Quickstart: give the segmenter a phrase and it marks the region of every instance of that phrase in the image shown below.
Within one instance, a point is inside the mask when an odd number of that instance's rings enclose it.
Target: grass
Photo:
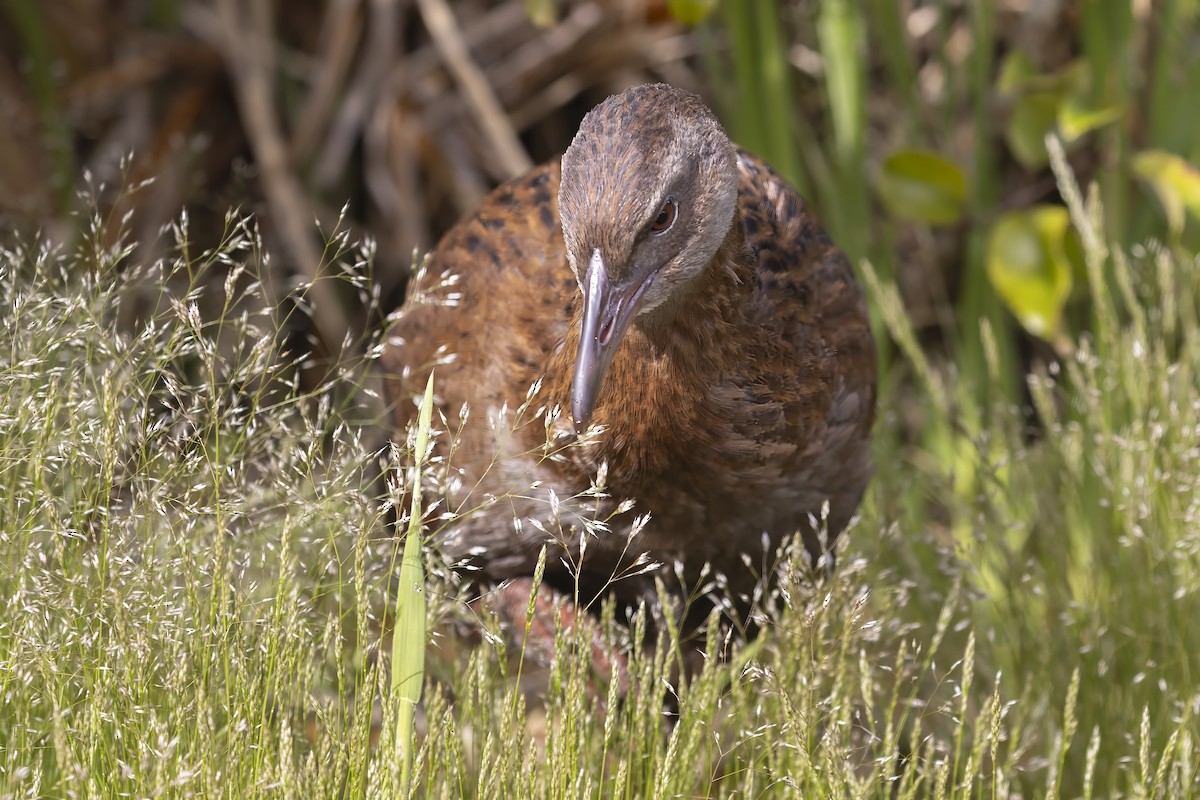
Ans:
[[[525,698],[500,636],[463,648],[461,625],[492,626],[435,558],[427,567],[428,676],[413,738],[402,715],[378,712],[390,700],[388,652],[411,656],[409,641],[387,643],[403,541],[388,534],[390,507],[406,502],[377,481],[380,468],[411,456],[379,447],[370,407],[369,359],[303,385],[283,343],[289,309],[265,298],[256,277],[265,253],[252,222],[231,214],[222,245],[194,253],[184,219],[166,233],[175,243],[162,263],[129,264],[132,248],[97,217],[73,250],[17,239],[0,251],[0,303],[10,335],[0,359],[0,797],[74,796],[515,797],[1190,797],[1200,766],[1200,496],[1199,279],[1194,263],[1153,244],[1125,249],[1107,239],[1098,203],[1083,200],[1060,162],[1059,176],[1087,254],[1096,324],[1071,353],[1031,373],[1028,405],[978,392],[951,361],[920,348],[890,282],[868,271],[871,293],[900,353],[884,380],[879,427],[929,432],[913,443],[880,436],[876,478],[832,579],[816,585],[796,551],[780,553],[777,590],[761,604],[763,634],[753,643],[730,640],[727,660],[711,659],[690,682],[670,688],[677,643],[666,633],[646,647],[630,647],[626,694],[589,674],[591,639],[577,630],[560,630],[543,700]],[[329,275],[365,292],[371,248],[353,248],[335,231],[328,254]],[[608,608],[600,625],[615,642],[643,642],[647,619],[616,626]],[[132,326],[118,325],[120,305],[137,300]],[[378,353],[379,331],[358,349]]]

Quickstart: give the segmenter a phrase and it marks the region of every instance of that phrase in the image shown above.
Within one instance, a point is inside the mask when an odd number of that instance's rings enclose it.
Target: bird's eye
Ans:
[[[677,216],[677,202],[672,198],[668,198],[661,208],[649,227],[650,232],[656,234],[660,234],[665,232],[671,228]]]

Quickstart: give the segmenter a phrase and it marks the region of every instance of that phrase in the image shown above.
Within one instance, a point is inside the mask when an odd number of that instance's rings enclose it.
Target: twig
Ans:
[[[314,147],[327,125],[344,78],[356,52],[356,47],[362,28],[362,14],[358,13],[361,0],[334,0],[328,4],[325,18],[321,25],[320,51],[312,70],[314,76],[313,83],[297,120],[291,143],[291,154],[298,160],[304,159]]]
[[[532,168],[532,162],[521,144],[517,134],[485,76],[471,58],[468,48],[451,10],[444,0],[417,0],[421,14],[439,52],[461,88],[470,109],[478,121],[495,151],[502,171],[512,178]]]
[[[489,43],[503,42],[506,46],[505,51],[512,50],[514,40],[521,41],[522,32],[532,29],[521,4],[508,2],[495,7],[465,22],[462,26],[462,34],[467,47],[481,61],[486,64],[487,59],[479,55]],[[392,65],[389,82],[395,94],[402,95],[427,81],[431,73],[442,70],[443,61],[436,47],[429,42],[408,53]]]
[[[429,225],[425,201],[420,191],[417,137],[412,121],[408,119],[396,101],[385,96],[372,115],[364,135],[365,179],[367,189],[379,210],[396,268],[380,271],[377,279],[384,294],[389,294],[402,277],[406,277],[411,266],[410,258],[414,249],[425,253],[429,244],[427,236]]]
[[[543,76],[550,77],[560,72],[562,59],[586,45],[588,38],[605,25],[606,20],[603,12],[596,2],[587,2],[576,7],[555,26],[540,31],[539,35],[516,48],[512,54],[489,71],[498,96],[510,100],[513,92],[526,91],[522,87],[544,83]]]
[[[397,0],[370,0],[369,9],[368,40],[361,64],[340,107],[333,129],[323,147],[314,172],[314,180],[318,187],[327,188],[342,177],[348,158],[364,129],[373,109],[379,104],[395,55],[396,42],[400,35],[398,5]]]
[[[681,66],[686,58],[695,53],[695,43],[690,34],[682,34],[673,23],[643,29],[634,29],[624,36],[595,36],[597,46],[589,46],[586,36],[579,41],[580,46],[570,51],[573,63],[570,69],[562,65],[557,66],[558,77],[552,81],[532,81],[509,72],[510,64],[506,62],[497,66],[494,74],[505,77],[505,83],[496,82],[513,109],[510,115],[514,125],[521,129],[536,125],[588,88],[597,84],[597,75],[626,75],[631,81],[646,80],[645,70],[664,72],[670,65]],[[695,76],[681,69],[668,82],[682,86],[695,86],[699,83]],[[517,93],[523,86],[541,86],[537,91]]]
[[[208,40],[224,56],[235,91],[240,113],[259,168],[271,218],[278,229],[285,253],[309,283],[307,294],[315,327],[327,350],[334,357],[339,355],[349,327],[347,316],[330,283],[319,279],[321,257],[311,238],[314,216],[301,183],[292,169],[285,140],[274,112],[273,61],[274,48],[271,33],[271,5],[269,0],[252,0],[244,4],[238,0],[216,0],[216,21],[205,17],[199,8],[193,7],[187,17],[199,35]],[[238,13],[244,5],[250,7],[247,14]]]

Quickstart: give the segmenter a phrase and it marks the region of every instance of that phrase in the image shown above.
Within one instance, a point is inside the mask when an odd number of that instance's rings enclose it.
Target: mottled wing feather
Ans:
[[[844,525],[857,506],[871,473],[869,442],[875,413],[876,359],[864,295],[847,260],[795,189],[766,163],[743,151],[739,153],[739,204],[747,245],[754,255],[756,288],[753,312],[760,324],[777,330],[781,344],[798,368],[790,370],[769,370],[774,380],[788,383],[773,386],[772,396],[785,403],[787,430],[776,431],[775,439],[799,444],[783,466],[798,481],[829,494],[831,505],[829,527],[835,531]]]
[[[577,283],[567,263],[557,209],[559,165],[553,161],[496,189],[476,213],[463,219],[445,235],[431,255],[427,273],[431,283],[447,272],[458,277],[450,290],[462,298],[456,305],[411,299],[389,332],[389,342],[381,358],[385,392],[396,431],[404,431],[416,419],[417,405],[434,361],[441,361],[435,380],[437,402],[452,428],[435,442],[438,452],[446,456],[452,439],[455,443],[450,471],[460,479],[447,485],[449,508],[464,515],[449,529],[440,545],[454,561],[477,553],[482,578],[493,581],[530,574],[544,536],[529,526],[525,536],[516,535],[512,520],[536,516],[541,509],[522,491],[536,481],[565,497],[575,488],[527,453],[545,439],[544,426],[536,419],[514,434],[512,414],[535,381],[542,377],[554,351],[562,345],[578,292]],[[461,431],[455,429],[462,405],[470,404],[470,418]],[[510,418],[492,427],[488,419],[509,408]]]
[[[465,218],[444,236],[432,254],[427,272],[430,282],[449,272],[457,278],[450,290],[462,298],[458,304],[448,305],[436,296],[409,304],[388,335],[397,346],[388,346],[381,359],[387,395],[397,427],[402,428],[415,419],[415,405],[439,351],[456,362],[453,368],[439,370],[436,389],[443,411],[455,416],[464,402],[494,406],[521,401],[532,382],[542,375],[551,350],[564,339],[578,286],[565,260],[557,209],[558,163],[553,161],[496,189],[475,214]]]

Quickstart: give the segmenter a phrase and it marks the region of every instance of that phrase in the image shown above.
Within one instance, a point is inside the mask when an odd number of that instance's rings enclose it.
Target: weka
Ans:
[[[655,574],[685,594],[707,565],[726,576],[733,597],[751,591],[768,548],[798,533],[815,562],[852,517],[871,475],[869,445],[875,405],[876,360],[864,299],[850,266],[794,189],[761,160],[735,147],[700,98],[661,83],[636,87],[607,99],[587,115],[561,162],[550,162],[496,189],[474,215],[456,224],[432,253],[427,275],[456,274],[457,301],[413,303],[394,325],[382,360],[395,426],[402,432],[416,414],[416,402],[436,361],[436,400],[451,426],[438,451],[449,456],[448,507],[463,514],[438,537],[451,558],[467,561],[488,584],[531,576],[542,545],[550,545],[546,582],[586,599],[613,592],[623,603],[653,598]],[[622,500],[634,501],[633,512],[612,516]],[[576,434],[595,424],[600,430],[575,443]],[[603,475],[603,498],[587,491]],[[471,412],[460,427],[459,411],[466,403]]]

